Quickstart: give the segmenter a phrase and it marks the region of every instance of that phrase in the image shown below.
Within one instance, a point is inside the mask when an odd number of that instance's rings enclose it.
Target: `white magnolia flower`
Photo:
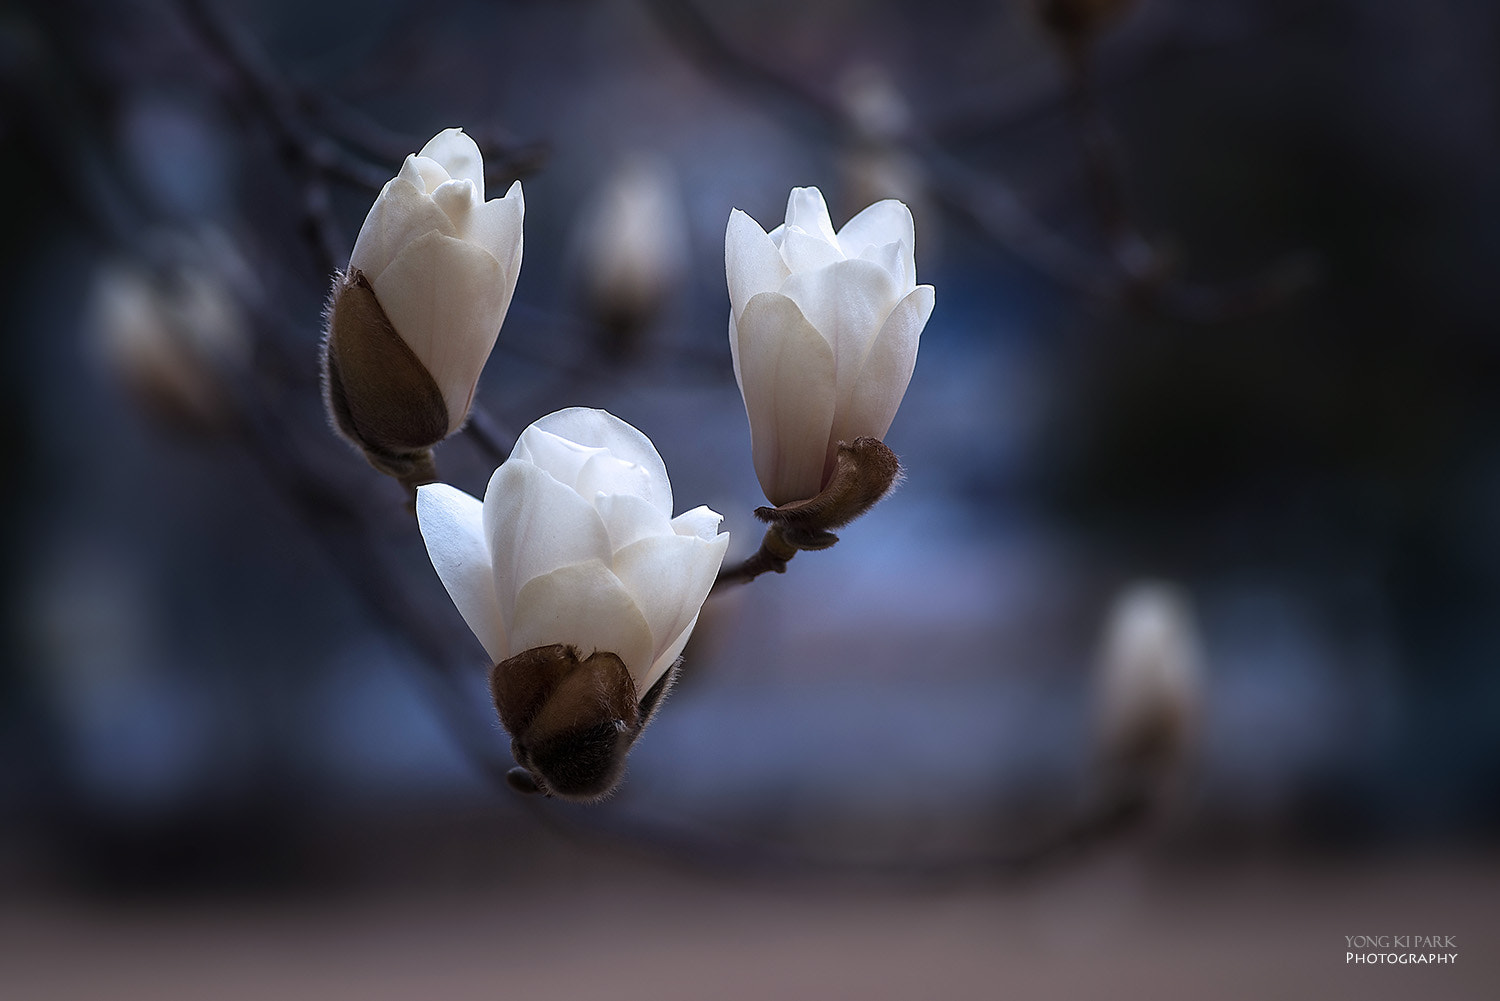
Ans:
[[[731,309],[729,336],[734,366],[749,418],[755,467],[767,499],[778,505],[815,496],[828,483],[838,442],[864,436],[884,438],[913,372],[919,338],[935,304],[933,286],[916,284],[913,219],[900,201],[884,200],[867,207],[835,233],[823,196],[815,186],[791,190],[785,223],[768,233],[740,209],[732,211],[726,233],[726,270]]]
[[[573,645],[585,659],[596,651],[612,652],[622,660],[641,696],[670,668],[684,648],[725,555],[729,535],[717,533],[721,516],[704,506],[672,518],[672,494],[665,465],[647,436],[604,410],[571,408],[546,416],[523,431],[509,459],[493,474],[482,502],[446,484],[429,484],[418,489],[417,516],[433,565],[464,618],[496,664],[529,649],[555,644]]]
[[[350,258],[349,273],[362,272],[391,325],[431,375],[445,402],[450,434],[466,419],[481,370],[491,351],[513,295],[522,259],[524,202],[520,182],[514,182],[504,197],[485,201],[482,156],[475,142],[458,128],[442,130],[417,153],[407,157],[397,176],[385,185],[364,221]]]

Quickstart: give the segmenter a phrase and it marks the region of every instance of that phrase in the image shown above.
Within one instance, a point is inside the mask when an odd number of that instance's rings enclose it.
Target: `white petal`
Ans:
[[[523,431],[512,451],[513,458],[530,462],[545,470],[561,483],[576,491],[580,474],[588,460],[597,455],[608,455],[607,450],[583,445],[564,437],[542,430],[535,422]]]
[[[672,665],[682,654],[698,621],[698,615],[692,621],[667,650],[659,655],[646,676],[638,686],[643,695]]]
[[[444,167],[435,160],[421,155],[409,155],[398,172],[397,178],[409,182],[418,190],[429,195],[439,186],[451,179]]]
[[[695,536],[704,539],[714,539],[718,534],[718,528],[724,517],[706,506],[700,506],[673,518],[670,524],[675,534]]]
[[[443,182],[430,193],[434,203],[449,217],[455,228],[455,235],[462,239],[468,240],[471,214],[483,204],[472,182],[466,179],[456,179]]]
[[[513,457],[495,472],[486,491],[483,516],[484,533],[489,542],[497,601],[514,639],[514,612],[517,596],[527,583],[562,566],[594,559],[608,560],[612,552],[608,533],[594,506],[536,465]]]
[[[586,462],[580,472],[575,488],[580,495],[592,502],[600,495],[629,495],[646,499],[652,492],[650,473],[643,467],[616,457],[606,451],[601,450]],[[661,513],[665,521],[666,512]]]
[[[781,249],[781,253],[793,274],[824,268],[836,262],[844,260],[844,256],[837,246],[828,242],[820,236],[808,234],[797,228],[788,227]]]
[[[477,381],[496,339],[509,303],[503,270],[497,260],[478,246],[432,231],[408,244],[372,283],[377,297],[393,326],[427,368],[441,390],[449,411],[450,431],[461,425],[468,411]]]
[[[483,530],[482,501],[446,484],[434,483],[420,487],[417,494],[416,511],[420,529],[433,565],[455,605],[494,663],[510,657],[503,618],[496,596],[487,535]]]
[[[361,270],[372,283],[381,275],[401,250],[418,237],[433,231],[452,236],[457,235],[453,223],[421,189],[405,179],[398,177],[387,183],[374,203],[361,228],[351,255],[349,268]]]
[[[743,383],[739,355],[739,341],[737,324],[733,310],[731,310],[728,323],[728,334],[731,352],[732,366],[737,385],[743,394]]]
[[[914,369],[920,335],[931,314],[934,304],[934,291],[931,285],[918,287],[899,303],[880,331],[860,370],[851,381],[855,387],[847,404],[841,404],[833,426],[831,442],[848,441],[863,434],[884,439],[898,409]]]
[[[789,230],[793,228],[801,229],[805,233],[818,236],[834,246],[838,246],[838,239],[832,225],[825,199],[818,187],[801,187],[792,189],[789,195],[785,224]]]
[[[624,421],[603,410],[576,407],[561,410],[540,419],[532,426],[586,446],[606,449],[617,458],[640,466],[647,474],[649,489],[643,496],[667,516],[671,517],[672,499],[670,483],[665,465],[651,441],[641,432]]]
[[[834,351],[836,376],[834,394],[836,412],[843,412],[850,404],[858,378],[873,343],[894,306],[901,298],[897,280],[881,266],[865,260],[849,260],[815,272],[794,274],[784,286],[784,293],[795,301],[806,317],[830,343]]]
[[[518,651],[556,643],[574,644],[585,659],[596,651],[609,651],[619,656],[638,685],[654,662],[650,628],[623,584],[604,563],[595,560],[559,568],[528,583],[517,596],[511,645]]]
[[[757,223],[743,211],[736,209],[731,212],[726,230],[725,251],[727,285],[733,314],[739,315],[750,298],[760,292],[777,290],[790,272],[777,247]]]
[[[915,287],[915,269],[914,260],[906,247],[898,241],[882,245],[873,245],[865,249],[858,258],[877,264],[891,274],[896,281],[899,289],[904,293]]]
[[[816,271],[793,274],[783,286],[782,293],[796,303],[804,316],[838,351],[841,366],[848,359],[847,351],[856,351],[855,362],[859,361],[891,310],[902,297],[895,278],[881,266],[872,262],[857,259],[844,261]]]
[[[738,330],[743,395],[751,430],[752,448],[757,475],[768,499],[777,505],[814,496],[821,489],[823,470],[834,412],[835,368],[832,346],[805,319],[794,302],[777,292],[759,293],[748,302]]]
[[[846,257],[859,258],[866,248],[894,242],[903,243],[909,255],[914,255],[914,224],[909,208],[897,199],[888,199],[872,204],[853,217],[839,232],[837,238]]]
[[[507,287],[513,291],[519,273],[523,251],[524,200],[520,182],[515,181],[504,198],[486,201],[469,216],[467,239],[485,249],[505,266]]]
[[[634,599],[650,627],[653,643],[651,664],[677,640],[697,616],[714,582],[727,549],[729,536],[725,533],[712,540],[673,534],[639,541],[615,554],[613,564],[614,572]]]
[[[458,128],[449,128],[440,132],[425,144],[417,155],[438,161],[450,177],[468,179],[474,183],[482,200],[484,189],[484,173],[481,153],[474,140]]]
[[[612,550],[616,552],[642,539],[673,534],[675,521],[669,522],[657,508],[639,496],[623,495],[612,495],[599,498],[595,501],[595,506],[608,531]]]

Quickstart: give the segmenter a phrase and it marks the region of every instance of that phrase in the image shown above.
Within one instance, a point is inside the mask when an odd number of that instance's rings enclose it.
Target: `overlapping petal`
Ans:
[[[488,539],[483,526],[482,501],[446,484],[434,483],[419,488],[417,498],[417,519],[432,563],[455,605],[490,657],[497,661],[509,656],[502,612],[496,594]]]
[[[851,218],[838,233],[837,240],[846,257],[861,257],[866,248],[893,242],[901,242],[909,256],[914,255],[914,221],[908,207],[897,199],[887,199],[872,204]]]
[[[695,619],[713,584],[727,548],[728,534],[709,540],[674,534],[639,540],[615,554],[612,567],[628,592],[635,596],[651,631],[654,652],[662,652],[671,647]],[[647,674],[654,661],[638,670],[627,661],[632,674],[637,680],[639,691],[644,692],[655,679]]]
[[[634,598],[607,564],[599,559],[562,567],[528,582],[516,596],[511,646],[515,652],[558,643],[574,645],[585,658],[597,651],[611,652],[619,656],[634,679],[643,676],[655,660],[651,631]]]
[[[568,486],[553,478],[543,467],[524,461],[508,461],[496,471],[485,494],[484,525],[492,556],[496,594],[502,611],[514,609],[518,593],[533,579],[547,574],[560,567],[595,559],[607,561],[612,551],[607,529],[593,505]],[[507,631],[514,631],[514,621],[507,615],[505,622]]]
[[[831,434],[831,442],[850,441],[862,435],[883,438],[893,421],[913,372],[921,333],[934,307],[934,288],[928,284],[916,288],[898,304],[882,326],[860,368],[849,381],[848,398],[841,397]]]
[[[398,177],[387,183],[368,214],[357,238],[350,260],[350,270],[361,270],[373,284],[402,249],[416,238],[430,232],[453,236],[457,235],[451,220],[421,189],[405,179]]]
[[[479,375],[497,337],[507,303],[501,265],[486,250],[467,242],[433,230],[408,244],[374,283],[376,296],[395,330],[400,334],[432,376],[447,403],[451,430],[456,430],[466,417]]]
[[[732,315],[738,318],[751,297],[761,292],[778,290],[790,271],[777,245],[755,221],[743,211],[736,209],[731,212],[726,232],[726,272]]]
[[[417,155],[440,163],[449,177],[470,180],[476,187],[481,200],[484,193],[484,175],[482,154],[474,140],[460,129],[450,128],[441,131],[425,144]]]
[[[672,493],[666,466],[649,438],[631,425],[604,411],[575,407],[551,413],[536,422],[531,426],[588,447],[606,449],[616,458],[642,467],[648,475],[648,487],[643,496],[670,518],[672,507]]]
[[[821,482],[827,442],[834,418],[835,350],[808,321],[790,298],[770,291],[751,298],[737,330],[743,394],[751,429],[752,452],[757,474],[768,499],[775,505],[816,495]]]

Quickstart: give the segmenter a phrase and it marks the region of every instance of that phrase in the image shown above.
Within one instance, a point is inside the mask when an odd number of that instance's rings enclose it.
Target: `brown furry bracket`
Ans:
[[[328,331],[324,351],[325,400],[334,425],[342,435],[359,447],[374,468],[409,485],[436,479],[430,447],[448,434],[449,416],[441,391],[430,373],[392,326],[365,275],[357,269],[335,279],[328,306]]]
[[[829,530],[846,525],[867,512],[893,488],[902,474],[899,459],[881,440],[873,437],[858,437],[852,443],[838,442],[833,472],[826,487],[814,497],[776,507],[761,507],[755,510],[756,517],[778,529],[780,537],[796,549],[819,550],[832,546],[839,538]]]
[[[529,649],[495,665],[491,673],[491,690],[501,723],[512,736],[512,753],[519,766],[506,777],[514,789],[587,802],[606,797],[622,781],[627,753],[651,719],[676,675],[675,664],[639,699],[633,679],[619,656],[599,650],[584,658],[576,648],[561,643]]]

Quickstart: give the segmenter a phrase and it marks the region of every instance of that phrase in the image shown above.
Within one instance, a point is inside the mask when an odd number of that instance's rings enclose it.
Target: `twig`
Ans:
[[[1186,286],[1152,270],[1156,258],[1143,252],[1144,240],[1126,238],[1136,230],[1122,228],[1124,201],[1109,142],[1075,74],[1073,89],[1075,108],[1087,112],[1089,128],[1083,137],[1091,182],[1107,228],[1122,232],[1104,259],[1084,252],[1040,221],[1008,185],[961,162],[929,136],[910,134],[889,137],[893,146],[906,150],[924,164],[932,180],[931,194],[946,209],[1065,288],[1110,305],[1163,314],[1196,322],[1243,318],[1250,311],[1273,307],[1304,286],[1302,281],[1287,281],[1285,262],[1248,281],[1221,290],[1208,285]],[[701,70],[736,87],[754,90],[792,113],[810,119],[818,136],[857,134],[856,124],[842,106],[816,90],[754,58],[735,45],[689,0],[641,0],[662,31]],[[1311,272],[1305,266],[1298,271],[1304,281]]]

